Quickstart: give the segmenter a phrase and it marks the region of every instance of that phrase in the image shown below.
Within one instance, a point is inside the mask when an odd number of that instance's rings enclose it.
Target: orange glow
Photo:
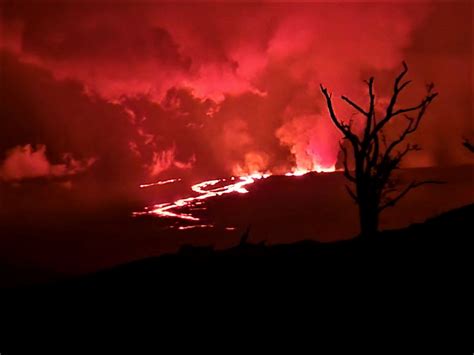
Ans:
[[[235,192],[240,193],[248,193],[248,190],[244,186],[254,183],[256,179],[266,178],[269,175],[263,175],[253,174],[255,175],[240,177],[236,183],[235,178],[225,179],[217,179],[201,182],[190,187],[195,192],[199,194],[198,196],[189,197],[170,202],[155,205],[150,208],[146,208],[146,212],[135,212],[134,216],[149,214],[164,217],[172,217],[190,221],[199,221],[199,218],[187,213],[177,211],[173,212],[173,210],[177,210],[181,208],[194,209],[203,203],[203,200],[221,195]],[[220,184],[221,182],[224,186],[206,189],[207,188]],[[156,185],[160,185],[160,182],[158,182],[150,186]]]
[[[319,173],[327,173],[336,171],[335,166],[335,165],[330,166],[328,167],[324,167],[320,165],[315,165],[315,166],[314,170],[309,170],[301,168],[296,168],[291,172],[285,173],[285,176],[301,176],[313,171]]]
[[[204,181],[191,186],[191,190],[199,195],[179,199],[173,202],[168,202],[154,205],[150,207],[146,207],[144,211],[132,213],[134,216],[149,215],[153,215],[159,217],[164,217],[175,218],[190,222],[198,222],[202,219],[192,214],[193,211],[206,209],[202,205],[204,204],[204,200],[230,193],[237,193],[244,194],[250,192],[244,187],[251,184],[258,180],[265,179],[273,175],[269,173],[255,173],[249,175]],[[182,179],[172,179],[152,183],[139,185],[143,188],[162,185],[180,181]],[[291,172],[286,173],[285,176],[301,176],[313,171],[299,168],[296,168]],[[211,224],[200,224],[181,226],[176,229],[181,230],[185,230],[195,228],[215,227]],[[335,172],[335,166],[325,168],[318,165],[314,171],[319,173],[324,172]],[[234,227],[226,227],[225,230],[234,230]]]
[[[172,179],[161,181],[156,182],[154,183],[142,184],[138,187],[143,188],[150,187],[152,186],[163,185],[167,184],[181,181],[181,179],[179,178],[177,179]]]
[[[176,229],[181,230],[185,230],[199,228],[211,228],[214,226],[211,224],[199,224],[197,225],[180,226]]]
[[[316,165],[315,171],[319,173],[325,173],[334,172],[336,171],[335,166],[336,165],[333,165],[329,167],[317,166]]]

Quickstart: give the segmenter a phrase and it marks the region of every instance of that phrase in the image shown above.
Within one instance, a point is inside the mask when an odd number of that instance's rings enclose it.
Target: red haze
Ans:
[[[63,153],[70,153],[78,163],[96,159],[95,165],[88,164],[77,186],[85,198],[95,199],[104,194],[134,195],[138,184],[155,179],[187,175],[196,179],[256,171],[286,172],[299,167],[332,166],[338,159],[337,131],[330,125],[318,87],[321,81],[331,87],[335,95],[345,94],[360,102],[366,100],[362,79],[375,74],[381,104],[391,79],[404,59],[410,64],[410,76],[414,80],[413,97],[404,97],[407,102],[423,91],[425,82],[434,81],[441,94],[415,138],[425,150],[406,162],[410,166],[462,165],[471,159],[460,146],[461,136],[472,136],[472,12],[469,3],[288,3],[119,3],[107,1],[82,2],[65,1],[3,1],[1,5],[1,94],[0,151],[4,177],[11,149],[42,144],[49,148],[41,153],[41,164],[49,163],[47,170],[64,163]],[[25,172],[16,178],[49,175],[42,172]],[[337,108],[341,116],[352,114],[341,104]],[[65,173],[72,168],[66,164]]]

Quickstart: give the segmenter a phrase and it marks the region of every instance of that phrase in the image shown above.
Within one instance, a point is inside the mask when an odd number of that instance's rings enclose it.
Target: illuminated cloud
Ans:
[[[150,177],[155,178],[165,171],[173,167],[175,167],[182,170],[191,169],[195,161],[195,157],[193,155],[190,160],[186,162],[183,162],[176,159],[176,147],[172,146],[171,148],[158,152],[153,152],[152,161],[148,166],[149,172]]]
[[[342,93],[363,104],[367,102],[363,79],[375,74],[379,104],[389,95],[391,81],[404,58],[410,66],[410,78],[414,80],[413,92],[402,99],[409,103],[421,93],[427,80],[435,81],[440,96],[414,139],[425,148],[418,161],[415,154],[406,163],[410,166],[460,164],[466,162],[466,154],[458,143],[461,136],[472,134],[472,39],[470,14],[465,5],[424,2],[398,4],[394,2],[374,3],[347,2],[327,3],[198,3],[113,3],[109,1],[79,2],[6,1],[2,3],[2,38],[0,43],[2,63],[1,88],[0,152],[30,142],[47,144],[49,153],[58,159],[65,150],[78,156],[98,158],[93,174],[96,181],[114,182],[125,191],[153,177],[172,178],[177,173],[202,177],[257,170],[282,172],[334,164],[338,156],[338,134],[329,121],[319,88],[322,81],[338,98]],[[352,112],[335,100],[336,110],[342,118],[350,117]]]
[[[46,156],[46,145],[39,145],[35,148],[28,144],[27,145],[14,147],[6,153],[6,158],[0,166],[0,178],[6,181],[17,181],[35,178],[58,178],[76,175],[85,171],[93,165],[96,160],[93,158],[82,160],[76,160],[69,154],[64,154],[61,162],[56,164],[51,163]]]

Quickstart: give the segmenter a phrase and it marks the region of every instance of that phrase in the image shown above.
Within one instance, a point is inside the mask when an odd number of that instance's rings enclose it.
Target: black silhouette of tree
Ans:
[[[440,182],[431,180],[423,181],[414,181],[402,187],[392,176],[392,172],[399,167],[402,160],[409,152],[421,150],[418,145],[409,143],[400,148],[407,137],[416,131],[428,108],[438,94],[434,90],[434,84],[427,85],[427,94],[418,104],[405,108],[399,108],[397,104],[400,94],[412,81],[403,81],[408,69],[407,65],[403,61],[403,69],[394,82],[393,92],[390,100],[383,113],[376,109],[376,97],[374,91],[374,78],[364,81],[368,86],[369,104],[367,109],[360,106],[347,97],[342,95],[341,99],[363,116],[365,123],[362,132],[356,133],[353,128],[353,120],[344,121],[338,118],[332,104],[332,96],[324,86],[320,85],[321,90],[326,100],[327,106],[331,120],[342,134],[344,140],[350,141],[349,148],[352,152],[354,168],[350,170],[348,161],[349,153],[347,146],[340,142],[340,146],[343,153],[344,175],[355,187],[355,191],[346,185],[349,194],[358,205],[361,236],[368,237],[377,233],[379,224],[379,213],[389,207],[393,206],[413,189],[425,184]],[[390,121],[404,119],[406,124],[398,137],[389,143],[384,132],[385,127]]]

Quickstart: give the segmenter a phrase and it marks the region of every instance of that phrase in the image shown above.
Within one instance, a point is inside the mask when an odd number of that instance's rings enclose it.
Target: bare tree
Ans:
[[[397,108],[397,101],[401,92],[410,84],[411,80],[403,81],[408,69],[407,65],[403,61],[403,69],[394,82],[393,92],[390,100],[383,113],[376,109],[376,102],[374,90],[374,78],[364,81],[368,87],[369,103],[367,110],[343,95],[341,99],[362,115],[365,121],[361,132],[355,132],[352,118],[346,122],[338,118],[334,110],[332,102],[332,96],[324,86],[320,86],[326,101],[331,120],[349,143],[355,168],[350,169],[348,161],[349,155],[348,148],[340,141],[340,146],[343,153],[344,175],[355,186],[355,190],[346,185],[349,194],[354,200],[358,204],[361,236],[366,237],[376,234],[378,230],[380,212],[389,207],[393,206],[413,189],[427,183],[440,183],[436,181],[414,181],[402,187],[392,176],[392,172],[399,167],[402,160],[409,152],[421,150],[418,145],[407,143],[400,149],[405,139],[411,134],[416,131],[429,106],[437,95],[432,84],[427,85],[427,94],[418,104],[405,108]],[[403,119],[406,124],[400,134],[389,143],[383,130],[389,121]]]

